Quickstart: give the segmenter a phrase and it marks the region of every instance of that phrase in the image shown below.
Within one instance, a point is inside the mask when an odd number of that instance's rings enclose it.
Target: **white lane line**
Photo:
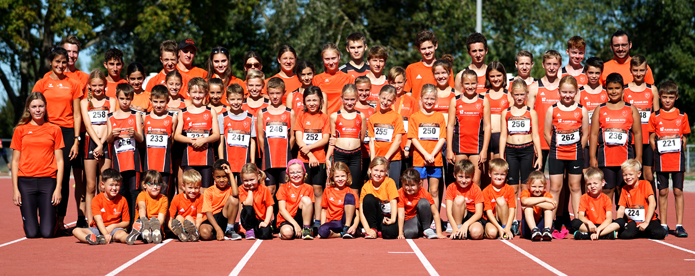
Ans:
[[[160,248],[166,244],[174,240],[175,239],[168,239],[163,242],[153,247],[134,258],[107,274],[107,276],[111,276],[119,274],[121,272],[127,268],[145,257],[156,250]]]
[[[695,259],[684,259],[684,261],[695,261]]]
[[[545,268],[555,274],[558,275],[566,276],[566,274],[565,274],[536,257],[524,250],[510,242],[506,240],[501,240],[501,241],[519,252],[527,257]]]
[[[239,274],[246,264],[250,259],[260,245],[262,241],[261,239],[257,240],[256,241],[253,245],[239,262],[233,270],[229,275],[239,275]]]
[[[415,243],[410,239],[406,239],[407,242],[413,250],[427,271],[428,271],[429,275],[436,276],[434,275],[439,275],[437,271],[436,271],[428,260],[424,255],[419,249]]]
[[[25,237],[12,241],[2,244],[0,244],[0,248],[5,246],[13,244],[27,239],[28,238]],[[76,222],[77,221],[66,224],[66,226],[69,226],[76,223]]]
[[[415,252],[387,252],[390,254],[415,254]]]
[[[688,253],[695,254],[695,251],[690,250],[674,245],[658,240],[648,239],[650,240],[667,246],[683,251]]]

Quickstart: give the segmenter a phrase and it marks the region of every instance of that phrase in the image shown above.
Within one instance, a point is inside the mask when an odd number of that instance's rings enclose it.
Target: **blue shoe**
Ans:
[[[669,229],[667,225],[662,225],[663,230],[664,228],[665,233],[665,237],[667,237],[669,232]],[[686,235],[687,237],[687,232]]]
[[[683,226],[677,226],[675,230],[676,234],[675,233],[676,237],[679,237],[684,238],[688,237],[688,235],[686,231],[684,230]]]

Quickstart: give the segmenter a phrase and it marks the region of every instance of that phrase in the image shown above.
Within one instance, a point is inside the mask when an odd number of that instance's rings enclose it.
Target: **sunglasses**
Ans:
[[[227,54],[228,54],[228,50],[225,48],[219,47],[221,48],[216,48],[212,49],[211,53],[214,54],[220,53]]]
[[[260,68],[261,64],[259,63],[247,63],[246,65],[245,63],[245,67],[250,68]]]

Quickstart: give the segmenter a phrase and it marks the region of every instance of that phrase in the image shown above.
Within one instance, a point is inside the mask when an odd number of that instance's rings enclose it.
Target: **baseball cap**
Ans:
[[[192,39],[188,38],[183,40],[178,44],[178,48],[180,49],[184,49],[184,48],[189,46],[193,46],[196,51],[198,50],[196,45],[194,41]]]

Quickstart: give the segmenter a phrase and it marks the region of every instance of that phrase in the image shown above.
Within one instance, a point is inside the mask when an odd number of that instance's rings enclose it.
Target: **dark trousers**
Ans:
[[[20,209],[23,220],[24,231],[27,238],[37,238],[41,237],[48,238],[53,237],[55,233],[56,221],[56,208],[51,202],[53,193],[55,190],[57,183],[55,178],[18,177],[18,187],[21,197],[21,205]],[[68,199],[64,198],[60,201],[65,201]]]
[[[398,226],[396,222],[390,225],[384,225],[383,222],[384,216],[381,210],[381,201],[377,198],[370,194],[364,197],[362,204],[364,215],[369,225],[369,227],[374,228],[382,232],[382,237],[385,239],[394,239],[398,237]],[[392,210],[393,212],[398,210]]]
[[[273,235],[270,225],[263,227],[259,227],[260,223],[256,216],[254,211],[253,206],[244,206],[241,211],[240,216],[240,222],[244,229],[251,230],[252,228],[257,239],[272,239]]]

